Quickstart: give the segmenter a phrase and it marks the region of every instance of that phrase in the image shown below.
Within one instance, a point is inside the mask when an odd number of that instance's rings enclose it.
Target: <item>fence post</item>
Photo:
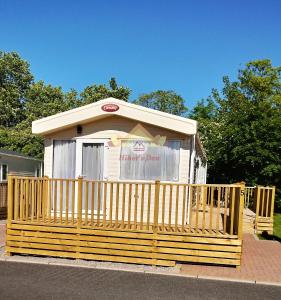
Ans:
[[[271,206],[270,219],[272,219],[273,222],[274,209],[275,199],[275,192],[276,188],[274,185],[272,188]]]
[[[8,175],[8,217],[7,215],[8,219],[7,222],[8,224],[8,228],[11,225],[13,212],[13,179],[11,175]]]
[[[160,186],[160,182],[161,181],[157,180],[155,182],[155,186],[154,205],[154,213],[153,232],[153,237],[152,256],[152,265],[156,266],[157,264],[157,239],[158,225],[159,207],[159,202]]]
[[[159,197],[160,185],[160,181],[158,180],[156,181],[155,182],[155,193],[154,210],[154,222],[153,231],[155,234],[158,230],[158,223],[159,207]]]
[[[255,224],[255,233],[257,233],[257,229],[259,216],[260,198],[260,186],[257,186],[257,190],[256,203],[256,209]]]
[[[239,207],[238,230],[238,239],[242,240],[243,236],[243,212],[244,208],[245,194],[245,182],[242,182],[240,185],[240,192]]]
[[[79,229],[81,228],[82,220],[82,197],[83,181],[83,177],[78,177],[78,207],[77,224],[77,228]]]

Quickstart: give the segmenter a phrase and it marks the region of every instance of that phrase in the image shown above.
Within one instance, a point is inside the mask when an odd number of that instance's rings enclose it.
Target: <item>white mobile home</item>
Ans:
[[[167,183],[206,183],[206,159],[199,139],[196,121],[143,107],[113,98],[109,98],[94,103],[58,114],[33,122],[32,127],[33,133],[42,135],[45,139],[44,170],[46,177],[60,179],[74,179],[82,176],[84,180],[92,181],[125,182],[132,182],[135,186],[139,183],[160,181]],[[131,195],[133,199],[143,193],[144,203],[147,203],[149,190],[139,191],[134,187],[126,193]],[[83,192],[84,197],[88,197],[87,204],[83,203],[83,209],[90,205],[90,195],[95,187],[90,187],[88,192]],[[110,207],[110,200],[108,195],[105,203],[101,200],[101,205]],[[182,209],[188,210],[178,203],[179,215],[183,214]],[[160,193],[165,193],[164,201],[168,202],[168,191],[163,192],[163,187]],[[183,198],[183,189],[178,191],[178,198]],[[169,208],[167,203],[165,210],[168,214],[164,217],[167,222]],[[145,208],[142,214],[146,219],[147,215]],[[104,198],[97,195],[97,190],[95,194],[95,198]],[[140,216],[138,210],[137,215],[138,221]],[[176,188],[172,193],[177,194]],[[93,205],[99,205],[96,201]],[[115,197],[116,191],[113,191]]]
[[[44,170],[46,176],[61,178],[76,178],[81,175],[88,179],[123,180],[156,180],[189,183],[206,183],[206,159],[200,141],[196,121],[143,107],[112,98],[108,98],[91,104],[61,113],[33,122],[32,127],[33,133],[44,136],[45,140]]]

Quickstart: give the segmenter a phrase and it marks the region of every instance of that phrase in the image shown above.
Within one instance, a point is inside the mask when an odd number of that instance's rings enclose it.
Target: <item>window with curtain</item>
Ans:
[[[169,140],[162,146],[160,146],[148,141],[139,141],[134,140],[130,141],[122,141],[120,160],[120,179],[143,180],[152,180],[175,181],[179,181],[179,168],[180,146],[180,141],[176,140]]]
[[[53,177],[56,178],[61,178],[70,179],[75,178],[75,174],[76,152],[76,142],[71,140],[55,140],[53,144]]]

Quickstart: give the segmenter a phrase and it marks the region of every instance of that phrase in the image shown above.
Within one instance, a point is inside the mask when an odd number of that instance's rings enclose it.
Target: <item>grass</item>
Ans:
[[[270,235],[266,233],[259,235],[259,238],[264,240],[276,240],[280,242],[281,242],[281,214],[276,214],[278,213],[274,214],[274,222],[273,235]]]

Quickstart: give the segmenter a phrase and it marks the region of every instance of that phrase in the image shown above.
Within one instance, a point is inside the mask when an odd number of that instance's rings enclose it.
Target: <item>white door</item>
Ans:
[[[85,199],[86,195],[85,190],[86,186],[87,185],[83,184],[82,208],[84,212],[86,208],[86,202],[88,202],[88,212],[91,207],[91,200],[94,195],[94,209],[96,212],[98,205],[98,200],[100,205],[99,206],[102,210],[102,203],[103,191],[102,186],[99,194],[98,192],[97,183],[91,183],[93,182],[107,179],[106,172],[105,173],[106,167],[107,157],[106,153],[107,148],[105,147],[106,143],[106,140],[82,139],[78,139],[76,145],[77,149],[76,150],[76,177],[82,176],[84,180],[88,180],[91,182],[88,186],[88,199]],[[92,184],[96,185],[93,191],[92,188]],[[97,200],[98,194],[101,196]],[[92,196],[92,190],[94,193]]]
[[[105,146],[107,140],[91,139],[78,139],[76,145],[76,177],[82,176],[85,180],[102,180],[107,179],[106,173],[107,157],[107,150]]]

